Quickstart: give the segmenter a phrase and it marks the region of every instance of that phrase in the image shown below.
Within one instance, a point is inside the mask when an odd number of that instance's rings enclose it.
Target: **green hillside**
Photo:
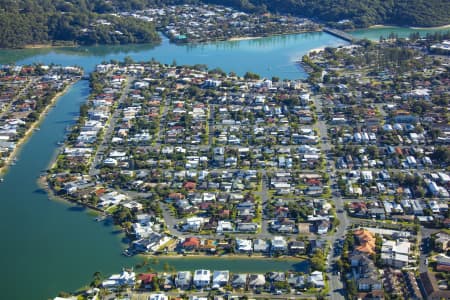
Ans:
[[[301,16],[313,18],[328,22],[336,22],[347,19],[351,21],[357,27],[366,27],[376,24],[387,24],[403,26],[421,26],[425,27],[434,26],[438,26],[450,24],[450,0],[337,0],[207,0],[206,2],[232,6],[251,11],[266,11],[295,14]]]
[[[158,41],[159,37],[151,24],[131,17],[117,17],[109,14],[118,11],[126,11],[151,7],[159,7],[165,4],[200,3],[211,3],[230,6],[247,11],[256,12],[274,12],[307,17],[326,22],[330,25],[352,27],[365,27],[376,24],[387,24],[405,26],[437,26],[450,24],[450,0],[336,0],[183,0],[48,0],[0,0],[0,48],[8,48],[21,47],[30,44],[48,43],[58,41],[82,44],[119,44],[153,42]],[[336,22],[350,20],[344,25]]]
[[[159,37],[151,24],[132,18],[120,18],[109,15],[100,15],[100,13],[113,11],[108,1],[100,0],[89,1],[85,0],[0,0],[0,48],[9,48],[22,47],[29,44],[38,44],[56,41],[73,42],[80,44],[118,44],[152,42],[158,41]]]

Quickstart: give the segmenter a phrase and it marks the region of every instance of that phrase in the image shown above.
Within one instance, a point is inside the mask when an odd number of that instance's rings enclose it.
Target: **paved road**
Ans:
[[[421,226],[420,229],[418,236],[420,248],[419,265],[419,273],[423,273],[428,271],[427,257],[432,250],[430,244],[429,239],[432,234],[439,232],[439,230],[437,229],[432,229]]]
[[[245,296],[252,299],[311,299],[316,299],[315,295],[300,295],[290,294],[276,295],[268,293],[255,294],[250,292],[244,293],[238,293],[234,292],[229,295],[242,297]],[[172,297],[176,297],[181,294],[185,294],[191,296],[206,297],[210,293],[206,291],[191,291],[187,292],[181,291],[171,291],[169,292],[164,292],[165,295]],[[145,300],[149,299],[150,294],[154,294],[149,292],[142,293],[136,292],[132,292],[134,293],[129,293],[132,300]]]
[[[109,119],[107,123],[107,127],[106,132],[104,132],[103,138],[99,146],[90,166],[89,173],[91,175],[98,175],[100,171],[97,169],[97,165],[102,162],[104,150],[108,148],[116,123],[120,116],[121,110],[116,108],[112,115]],[[118,101],[119,106],[124,100],[128,97],[128,93],[131,85],[134,81],[135,77],[128,77],[126,82],[126,86],[124,88],[121,96]]]
[[[339,248],[339,240],[344,238],[347,228],[351,222],[344,209],[344,202],[342,198],[333,196],[332,201],[334,204],[340,224],[339,225],[334,233],[325,237],[331,247],[331,249],[327,257],[327,274],[329,278],[329,298],[333,300],[340,300],[345,299],[345,290],[339,274],[335,269],[336,261],[340,254],[334,251]],[[312,97],[316,109],[316,113],[319,118],[314,125],[314,127],[318,132],[321,138],[322,143],[321,144],[322,152],[325,154],[333,148],[333,146],[330,142],[328,135],[327,124],[321,117],[322,113],[322,101],[316,96]],[[332,195],[335,195],[339,193],[338,189],[332,188],[337,186],[335,170],[332,166],[334,165],[334,160],[327,159],[326,163],[327,167],[329,166],[330,184]]]

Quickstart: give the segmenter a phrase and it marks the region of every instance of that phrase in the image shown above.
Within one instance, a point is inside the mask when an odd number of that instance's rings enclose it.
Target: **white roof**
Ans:
[[[197,270],[195,270],[194,275],[194,281],[209,281],[210,279],[211,274],[209,270],[201,269]]]

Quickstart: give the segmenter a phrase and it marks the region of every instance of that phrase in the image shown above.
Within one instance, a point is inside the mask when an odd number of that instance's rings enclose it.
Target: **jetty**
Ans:
[[[351,43],[357,42],[359,39],[348,33],[341,30],[330,28],[328,27],[324,27],[323,30],[325,32],[335,36]]]

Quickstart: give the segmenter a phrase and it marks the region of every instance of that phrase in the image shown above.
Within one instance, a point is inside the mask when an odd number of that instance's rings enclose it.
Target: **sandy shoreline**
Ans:
[[[317,47],[319,48],[315,48],[308,51],[307,54],[309,54],[313,52],[320,52],[325,51],[323,50],[327,47]]]
[[[426,30],[443,29],[450,29],[450,24],[441,26],[433,27],[408,27],[412,29]]]
[[[413,26],[405,27],[403,28],[407,28],[417,30],[431,30],[448,29],[446,28],[450,29],[450,24],[446,25],[433,27],[411,27]],[[377,24],[375,25],[369,26],[368,29],[378,29],[387,28],[385,29],[394,28],[401,28],[401,26],[397,26],[385,25]]]
[[[0,169],[0,175],[3,175],[7,171],[14,159],[15,159],[22,148],[23,144],[32,136],[34,130],[41,124],[44,119],[44,117],[50,109],[64,93],[66,93],[69,87],[77,81],[67,85],[63,90],[59,92],[52,98],[50,102],[40,114],[38,119],[31,125],[25,133],[23,137],[18,141],[14,150],[13,150],[5,161],[5,165]]]
[[[71,47],[75,47],[79,46],[79,45],[75,43],[61,44],[55,44],[49,43],[47,44],[29,44],[22,47],[22,49],[47,49],[56,48]]]
[[[239,41],[250,40],[259,39],[263,37],[258,36],[256,37],[233,37],[228,39],[227,41]]]

